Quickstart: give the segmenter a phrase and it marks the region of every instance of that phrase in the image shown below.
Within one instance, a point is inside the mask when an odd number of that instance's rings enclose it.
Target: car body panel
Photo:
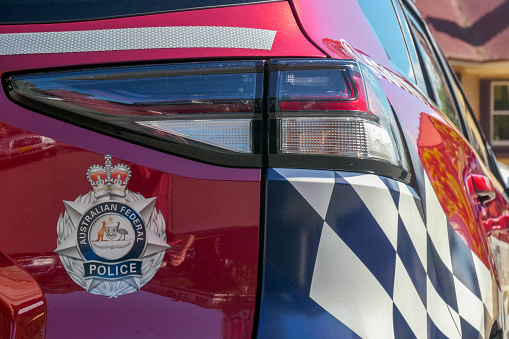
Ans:
[[[436,337],[440,334],[450,338],[469,337],[477,331],[485,336],[485,325],[489,329],[502,306],[499,302],[496,283],[487,267],[469,248],[448,222],[428,179],[425,177],[425,197],[422,201],[415,189],[400,182],[375,175],[333,171],[316,171],[293,169],[269,169],[267,187],[267,203],[265,280],[259,328],[261,337],[291,338],[299,331],[316,331],[324,335],[336,331],[346,337],[410,337]],[[483,314],[475,313],[469,308],[482,303]],[[320,323],[320,329],[306,323]],[[440,238],[433,236],[441,231]],[[445,286],[445,298],[441,296]],[[339,321],[334,322],[329,314]]]
[[[139,163],[148,163],[144,159],[157,158],[162,165],[164,157],[170,157],[171,166],[162,171],[124,161],[131,167],[132,177],[128,188],[149,197],[157,197],[156,207],[164,216],[168,238],[172,246],[166,253],[161,267],[155,277],[136,293],[119,297],[118,301],[90,294],[74,283],[65,271],[55,250],[58,217],[65,211],[63,200],[73,200],[91,189],[85,175],[89,165],[100,163],[106,150],[96,149],[99,153],[80,148],[55,140],[55,152],[51,157],[44,156],[43,152],[27,154],[16,162],[1,162],[1,180],[11,202],[2,204],[3,223],[0,247],[33,277],[44,294],[47,312],[46,333],[47,337],[59,337],[78,329],[76,337],[89,337],[96,334],[133,336],[137,333],[151,334],[175,332],[182,337],[223,337],[223,331],[232,330],[232,337],[249,337],[253,324],[257,274],[259,218],[260,170],[230,169],[231,173],[215,168],[222,175],[214,175],[213,166],[196,163],[190,160],[172,161],[170,155],[138,151],[125,142],[123,146]],[[29,132],[2,123],[1,128],[24,135]],[[194,323],[185,319],[203,319],[199,328]],[[42,176],[46,180],[33,180]]]
[[[0,252],[0,336],[3,338],[43,338],[45,330],[46,311],[45,308],[44,297],[40,287],[33,277],[17,263],[7,256]]]
[[[0,165],[0,177],[8,196],[4,196],[2,211],[4,215],[0,248],[26,269],[38,283],[45,297],[47,313],[45,328],[47,337],[60,337],[72,332],[78,337],[102,336],[171,335],[192,338],[198,336],[244,338],[250,337],[254,326],[260,218],[260,191],[261,171],[257,169],[242,169],[214,166],[159,152],[100,134],[32,112],[15,104],[2,94],[0,118],[3,141],[8,143],[10,158]],[[104,154],[112,154],[115,162],[127,163],[134,173],[128,188],[147,197],[157,196],[156,207],[164,216],[168,238],[172,248],[166,252],[162,266],[154,278],[137,293],[121,297],[118,301],[91,295],[73,282],[54,251],[57,245],[56,233],[59,217],[65,210],[63,200],[73,200],[91,190],[85,175],[90,165],[104,163]],[[180,45],[168,41],[168,48],[99,51],[93,45],[88,52],[11,55],[2,46],[0,73],[52,67],[169,60],[195,60],[199,58],[223,58],[299,56],[324,57],[322,53],[303,36],[286,1],[261,5],[251,5],[69,23],[2,26],[2,39],[13,39],[14,35],[25,34],[42,37],[36,33],[49,32],[50,42],[54,32],[66,32],[76,37],[91,33],[105,39],[128,37],[139,29],[158,27],[181,29],[184,34],[193,29],[211,34],[189,46],[185,45],[185,36],[180,36]],[[273,34],[270,43],[256,49],[256,35],[239,47],[221,38],[221,28]],[[51,141],[51,154],[46,154],[45,147],[11,145],[17,138]],[[195,326],[195,319],[200,319],[200,326]],[[223,41],[223,45],[214,44],[216,40]]]
[[[284,1],[272,3],[208,9],[170,13],[70,23],[23,25],[2,25],[2,37],[5,46],[0,49],[0,55],[2,55],[1,72],[33,69],[38,68],[128,62],[173,59],[186,59],[240,57],[274,57],[283,56],[324,57],[322,53],[305,38],[298,26],[288,3]],[[7,42],[14,42],[11,34],[24,33],[28,34],[46,32],[71,32],[68,38],[73,39],[72,32],[95,31],[96,37],[105,40],[92,43],[90,49],[99,48],[109,41],[113,42],[119,39],[131,39],[135,29],[152,27],[171,28],[176,27],[177,31],[169,31],[171,38],[165,39],[161,36],[161,44],[155,48],[148,48],[140,41],[142,48],[136,49],[112,50],[116,48],[113,44],[110,50],[73,53],[55,53],[8,55]],[[221,28],[230,28],[234,29],[246,29],[253,33],[252,39],[246,38],[240,48],[232,48],[246,31],[232,32],[230,40],[221,38],[224,33]],[[257,49],[258,35],[271,32],[272,42]],[[194,42],[192,46],[186,44],[187,35],[194,28],[197,34],[209,34]],[[58,35],[53,43],[58,52],[66,49],[58,47]],[[209,28],[218,28],[217,33]],[[137,48],[135,38],[133,48]],[[216,39],[221,42],[214,45]],[[163,48],[166,44],[171,48]],[[144,39],[144,33],[139,37]]]
[[[408,133],[414,148],[418,150],[422,161],[429,161],[438,157],[430,157],[426,152],[439,152],[434,149],[427,151],[421,148],[433,147],[443,145],[456,148],[449,151],[449,156],[443,157],[445,168],[441,168],[437,164],[428,164],[424,166],[430,177],[433,186],[439,193],[439,198],[449,217],[453,217],[457,198],[461,201],[460,205],[463,209],[459,215],[468,216],[469,220],[465,220],[456,228],[472,228],[468,231],[462,231],[466,236],[465,240],[483,261],[488,265],[487,255],[485,251],[485,241],[473,226],[477,223],[468,198],[462,197],[460,192],[466,178],[463,170],[467,165],[464,150],[469,148],[468,143],[456,128],[445,118],[439,112],[434,104],[422,94],[421,90],[397,73],[372,31],[366,32],[362,29],[369,26],[358,4],[354,1],[345,3],[345,11],[349,12],[348,21],[332,24],[336,14],[332,12],[317,24],[313,20],[313,12],[324,12],[323,8],[332,6],[327,0],[312,2],[296,0],[297,12],[305,30],[312,40],[319,44],[334,58],[350,58],[358,60],[369,66],[378,77],[403,126]],[[450,178],[443,180],[445,172],[455,177],[452,182]],[[351,26],[359,26],[359,31],[346,29]],[[435,145],[428,145],[430,138],[434,138]],[[421,147],[418,140],[426,140]],[[433,123],[428,127],[430,116]],[[466,239],[471,235],[474,239]],[[450,204],[451,196],[454,203]],[[438,138],[448,138],[444,141]],[[362,39],[358,38],[362,33]],[[441,132],[441,136],[436,135]]]
[[[0,158],[0,183],[4,191],[0,212],[3,217],[0,250],[17,270],[41,290],[45,303],[45,337],[109,337],[164,336],[222,338],[285,338],[327,336],[388,338],[485,337],[506,323],[503,297],[506,268],[500,264],[509,249],[507,232],[487,232],[483,224],[509,212],[502,186],[495,184],[496,199],[489,205],[475,203],[465,188],[471,175],[482,175],[496,182],[462,133],[438,109],[419,87],[397,73],[356,1],[296,0],[258,4],[68,23],[1,26],[0,40],[13,44],[26,33],[32,39],[58,39],[64,33],[79,40],[93,33],[99,40],[87,45],[44,44],[39,50],[23,45],[26,54],[16,54],[12,46],[0,48],[0,74],[137,63],[282,58],[321,58],[352,59],[365,64],[376,75],[397,116],[410,161],[411,181],[405,182],[363,171],[268,168],[240,168],[216,166],[169,154],[98,133],[33,112],[0,95],[0,155],[9,154],[7,161]],[[105,163],[105,154],[112,154],[114,164],[125,163],[133,171],[129,189],[146,197],[157,197],[155,207],[163,217],[169,247],[155,276],[137,292],[114,298],[90,294],[73,281],[56,249],[58,225],[66,210],[64,202],[73,202],[92,190],[85,174],[91,165]],[[153,46],[142,39],[158,32],[158,28],[175,39],[155,39]],[[233,39],[222,39],[225,29],[231,29]],[[24,321],[21,317],[2,317],[12,323]],[[133,45],[123,40],[134,34]],[[202,37],[185,40],[193,32]]]
[[[359,6],[355,1],[342,3],[342,11],[349,14],[342,21],[337,20],[338,12],[323,10],[334,6],[327,0],[312,2],[301,0],[293,0],[297,14],[306,34],[331,57],[343,59],[354,59],[365,64],[376,74],[404,129],[410,153],[417,152],[420,161],[413,164],[415,172],[423,170],[430,183],[447,218],[447,228],[436,229],[437,233],[430,232],[431,239],[441,244],[442,249],[433,249],[433,255],[437,266],[438,278],[443,296],[449,307],[457,327],[466,331],[472,330],[457,316],[458,310],[456,303],[457,292],[451,276],[456,266],[467,265],[462,259],[452,260],[446,248],[462,248],[467,252],[458,255],[461,259],[468,252],[463,245],[470,249],[490,272],[494,284],[498,285],[498,271],[495,265],[490,241],[483,226],[486,211],[482,205],[474,204],[464,188],[470,175],[477,173],[489,176],[492,181],[497,181],[486,168],[480,164],[475,153],[468,142],[456,128],[417,87],[399,74],[388,58],[373,32],[364,28],[369,26]],[[492,217],[507,213],[503,206],[508,206],[501,187],[498,187],[496,199],[492,206],[498,201],[498,207],[492,207]],[[417,178],[417,185],[420,196],[426,192],[424,181]],[[464,274],[466,280],[475,286],[470,264],[469,278]],[[482,320],[483,325],[477,328],[480,332],[484,325],[484,316],[478,313],[478,321]],[[318,13],[326,13],[319,21],[315,20]],[[462,246],[450,239],[461,239]]]

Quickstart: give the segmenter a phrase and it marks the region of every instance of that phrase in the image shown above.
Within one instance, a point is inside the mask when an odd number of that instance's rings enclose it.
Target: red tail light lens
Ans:
[[[343,68],[339,68],[308,70],[294,70],[280,71],[280,76],[278,84],[278,91],[279,107],[281,112],[303,111],[359,111],[363,112],[367,111],[367,106],[366,97],[360,74],[358,72],[347,67]]]

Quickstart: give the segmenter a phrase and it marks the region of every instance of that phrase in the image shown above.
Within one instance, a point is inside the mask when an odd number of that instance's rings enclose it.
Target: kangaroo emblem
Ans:
[[[126,240],[125,238],[128,233],[126,229],[120,228],[120,222],[117,222],[116,230],[120,235],[119,239],[117,240],[121,240],[122,236],[123,236],[124,240]]]
[[[101,241],[108,241],[106,240],[108,239],[104,240],[104,234],[106,230],[106,222],[104,221],[102,221],[103,224],[101,228],[98,232],[98,236],[96,241],[95,239],[94,242]]]

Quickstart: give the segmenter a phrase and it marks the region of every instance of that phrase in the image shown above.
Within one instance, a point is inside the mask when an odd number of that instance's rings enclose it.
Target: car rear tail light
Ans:
[[[270,65],[271,75],[271,100],[270,119],[271,131],[270,166],[334,168],[373,171],[373,167],[358,163],[365,160],[388,164],[393,169],[391,173],[400,172],[404,177],[408,171],[408,165],[400,133],[391,107],[378,81],[369,69],[353,61],[335,60],[273,60]]]
[[[12,100],[31,109],[76,125],[149,147],[210,163],[240,167],[261,167],[264,160],[269,167],[294,167],[336,169],[371,172],[407,180],[409,168],[400,132],[392,109],[378,81],[368,68],[354,61],[326,59],[274,59],[267,62],[257,61],[208,62],[99,68],[12,75],[3,77]],[[268,107],[263,105],[263,83],[268,83],[267,98]],[[268,158],[262,157],[265,141],[268,145]]]
[[[77,125],[156,148],[207,161],[240,166],[255,166],[260,164],[260,157],[248,156],[260,154],[262,116],[261,103],[264,67],[262,61],[240,61],[236,62],[213,62],[117,67],[9,76],[7,86],[12,99],[28,107]]]

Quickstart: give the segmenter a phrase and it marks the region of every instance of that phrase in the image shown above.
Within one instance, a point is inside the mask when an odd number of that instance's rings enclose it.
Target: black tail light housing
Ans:
[[[265,166],[348,170],[375,173],[409,182],[409,165],[400,131],[392,108],[374,74],[366,67],[356,61],[327,59],[273,59],[268,61],[237,61],[186,63],[112,67],[78,70],[50,71],[8,75],[3,79],[7,92],[13,101],[30,109],[82,127],[162,151],[214,164],[239,167],[262,167],[264,159],[269,159]],[[264,99],[264,83],[268,83],[267,95]],[[262,157],[263,149],[268,149],[268,157]]]
[[[234,61],[114,67],[79,70],[60,71],[13,75],[6,77],[5,82],[10,97],[19,104],[33,110],[79,126],[155,149],[210,163],[242,167],[261,167],[262,106],[263,76],[264,66],[262,61]]]
[[[269,167],[289,167],[335,169],[376,173],[407,181],[409,180],[409,166],[398,125],[391,107],[380,84],[372,72],[366,67],[354,61],[325,59],[317,60],[294,60],[283,59],[270,61],[269,116],[270,141],[269,150]]]

